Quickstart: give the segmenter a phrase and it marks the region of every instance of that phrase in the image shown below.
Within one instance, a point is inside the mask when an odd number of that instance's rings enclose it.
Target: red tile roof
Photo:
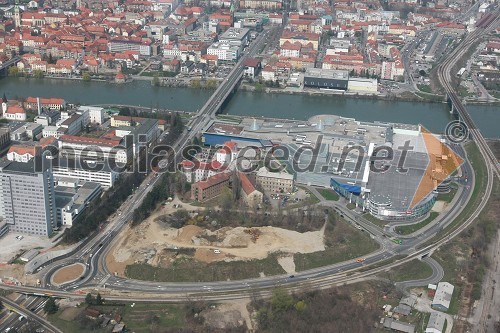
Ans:
[[[63,142],[79,144],[84,144],[100,146],[113,147],[120,145],[121,140],[115,139],[111,139],[95,138],[76,136],[66,135],[62,135],[59,139]]]
[[[202,181],[196,183],[199,189],[206,189],[210,187],[221,183],[229,180],[231,176],[231,173],[227,172],[222,172],[224,173],[219,173],[213,176],[207,178],[206,180]]]
[[[256,191],[256,189],[245,173],[239,172],[239,176],[241,183],[242,188],[244,192],[248,195]]]

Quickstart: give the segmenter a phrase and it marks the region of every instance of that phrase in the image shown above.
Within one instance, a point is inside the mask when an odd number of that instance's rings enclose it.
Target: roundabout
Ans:
[[[77,263],[66,266],[59,269],[52,275],[51,280],[51,284],[55,286],[59,286],[68,283],[74,282],[78,280],[78,279],[82,277],[85,271],[85,265],[81,263]]]

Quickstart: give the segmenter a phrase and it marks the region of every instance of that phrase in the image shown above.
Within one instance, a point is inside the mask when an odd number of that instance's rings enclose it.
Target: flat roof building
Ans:
[[[292,192],[294,184],[294,175],[287,173],[283,171],[279,172],[273,172],[269,171],[266,167],[263,167],[258,170],[256,177],[257,183],[268,193],[283,193]]]
[[[326,89],[347,90],[349,77],[348,71],[313,68],[308,68],[304,75],[304,87],[309,87]]]
[[[33,160],[26,163],[10,161],[0,161],[0,215],[7,224],[10,231],[31,235],[44,236],[50,236],[57,225],[53,176],[50,168],[39,171],[35,169],[35,163]]]
[[[98,183],[106,189],[112,187],[120,175],[119,170],[113,170],[107,163],[88,161],[83,161],[79,159],[75,160],[64,158],[53,159],[53,164],[52,168],[53,174],[55,179],[65,178],[69,178],[87,182],[91,182]]]
[[[82,213],[93,200],[97,199],[102,192],[101,184],[92,182],[81,182],[72,178],[66,179],[62,178],[58,180],[58,184],[55,188],[55,193],[58,224],[58,226],[72,226],[75,220],[82,216]]]

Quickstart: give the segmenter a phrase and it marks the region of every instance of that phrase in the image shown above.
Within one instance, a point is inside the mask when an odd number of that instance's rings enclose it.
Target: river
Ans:
[[[255,93],[242,91],[236,94],[227,105],[225,113],[237,115],[284,118],[305,120],[314,115],[321,114],[333,114],[357,119],[363,121],[389,121],[414,124],[419,123],[435,133],[441,133],[452,118],[446,104],[375,100],[336,96],[317,96]],[[84,82],[75,80],[4,78],[0,80],[0,95],[4,92],[9,99],[19,96],[60,97],[71,103],[88,104],[125,104],[164,108],[174,110],[195,111],[201,107],[210,95],[211,91],[182,88],[152,87],[148,81],[136,81],[125,84],[115,84],[100,82]],[[500,107],[494,106],[467,105],[468,110],[485,137],[500,139]]]

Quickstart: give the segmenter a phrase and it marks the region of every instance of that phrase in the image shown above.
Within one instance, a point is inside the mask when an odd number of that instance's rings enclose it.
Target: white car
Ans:
[[[216,254],[220,254],[222,252],[218,249],[214,249],[214,253]]]

